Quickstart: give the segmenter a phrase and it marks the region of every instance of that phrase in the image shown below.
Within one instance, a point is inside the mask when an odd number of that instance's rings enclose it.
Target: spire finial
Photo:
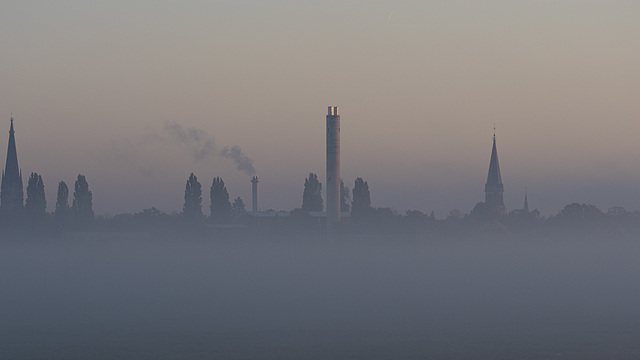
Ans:
[[[495,142],[496,136],[496,125],[494,121],[493,134],[493,139]]]

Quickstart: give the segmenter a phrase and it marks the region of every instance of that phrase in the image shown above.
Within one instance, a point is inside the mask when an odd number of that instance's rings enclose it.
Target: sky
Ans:
[[[468,212],[483,199],[494,126],[508,210],[522,207],[526,188],[530,206],[550,216],[571,202],[591,203],[604,210],[615,205],[640,211],[640,147],[636,138],[640,130],[640,71],[640,3],[636,1],[311,1],[49,1],[0,2],[0,130],[5,122],[4,142],[8,139],[9,119],[13,112],[19,162],[25,182],[31,172],[42,174],[50,212],[54,209],[58,181],[65,181],[72,189],[77,173],[87,175],[96,214],[135,212],[154,206],[168,213],[182,210],[185,182],[192,171],[202,183],[205,210],[213,176],[223,177],[232,198],[239,196],[250,206],[251,172],[223,153],[225,148],[241,150],[241,162],[250,159],[260,181],[260,209],[290,210],[301,205],[304,179],[312,171],[325,181],[325,118],[328,106],[339,106],[341,115],[341,174],[349,188],[357,176],[369,182],[373,206],[423,210],[444,218],[452,208]],[[4,165],[6,147],[0,145],[0,166]]]

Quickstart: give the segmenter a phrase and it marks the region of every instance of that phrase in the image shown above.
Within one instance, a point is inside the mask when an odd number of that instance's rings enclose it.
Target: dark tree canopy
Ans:
[[[210,210],[211,220],[214,222],[224,222],[230,220],[232,207],[229,199],[229,195],[223,180],[219,177],[214,177],[210,191]]]
[[[55,216],[56,222],[61,223],[65,222],[68,216],[69,212],[69,208],[68,199],[69,191],[67,186],[64,181],[60,181],[58,185],[57,196],[55,211]]]
[[[557,224],[567,226],[576,226],[583,225],[594,226],[607,220],[607,215],[594,205],[581,203],[573,203],[568,205],[567,205],[556,215],[551,219]]]
[[[187,181],[185,190],[183,212],[184,217],[191,220],[197,220],[201,219],[203,215],[202,210],[202,194],[201,185],[194,174],[195,173],[191,173]]]
[[[363,178],[358,177],[355,181],[353,190],[352,211],[352,216],[357,218],[358,217],[365,217],[371,214],[372,210],[371,203],[369,187],[367,182],[362,179]]]
[[[43,179],[38,173],[32,172],[28,181],[27,192],[27,196],[25,204],[25,211],[29,221],[33,223],[41,223],[46,217],[46,200]]]
[[[556,216],[557,218],[578,219],[594,219],[598,218],[603,217],[604,213],[600,209],[593,205],[589,204],[571,203],[573,204],[566,205]]]
[[[318,180],[317,175],[313,173],[310,173],[308,178],[305,179],[303,197],[302,210],[307,212],[316,211],[323,211],[323,202],[321,192],[322,188],[322,184]]]
[[[89,188],[89,186],[84,175],[79,174],[75,183],[74,198],[73,197],[72,211],[76,220],[81,223],[85,223],[94,220],[94,213],[92,209],[92,194]]]
[[[232,212],[235,217],[243,216],[246,212],[246,210],[244,202],[240,197],[236,197],[238,198],[235,198],[233,203],[232,206]]]
[[[345,186],[343,181],[341,179],[340,184],[340,211],[343,212],[350,212],[351,210],[351,199],[350,192],[349,188]]]

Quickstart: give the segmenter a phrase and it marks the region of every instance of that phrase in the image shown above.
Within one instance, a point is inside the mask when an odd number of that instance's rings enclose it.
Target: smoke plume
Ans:
[[[215,141],[213,137],[207,134],[204,130],[196,128],[184,128],[178,123],[167,121],[164,126],[164,130],[170,134],[172,138],[187,146],[191,152],[193,157],[196,161],[200,161],[209,157],[215,150]]]
[[[253,165],[253,161],[248,156],[244,154],[239,146],[233,146],[231,147],[225,146],[222,151],[221,154],[223,157],[231,159],[235,162],[237,170],[243,171],[250,176],[255,174],[255,169]]]
[[[205,130],[191,127],[185,128],[181,125],[172,121],[167,121],[164,125],[164,130],[175,140],[188,147],[195,161],[201,161],[206,159],[213,155],[220,155],[225,158],[230,159],[234,161],[237,169],[244,172],[250,176],[255,174],[255,169],[253,164],[253,160],[246,155],[239,146],[225,146],[220,153],[217,152],[214,137],[208,134]]]

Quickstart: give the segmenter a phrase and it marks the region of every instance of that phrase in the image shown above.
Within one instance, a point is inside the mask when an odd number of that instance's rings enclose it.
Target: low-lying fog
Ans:
[[[606,239],[599,242],[574,240],[550,241],[508,240],[449,241],[357,238],[330,241],[318,239],[209,240],[182,240],[156,242],[148,239],[98,239],[7,241],[0,243],[0,353],[4,359],[109,359],[118,358],[157,359],[221,358],[240,359],[327,359],[331,358],[394,359],[446,358],[451,359],[503,358],[512,359],[638,359],[640,348],[640,242]]]

